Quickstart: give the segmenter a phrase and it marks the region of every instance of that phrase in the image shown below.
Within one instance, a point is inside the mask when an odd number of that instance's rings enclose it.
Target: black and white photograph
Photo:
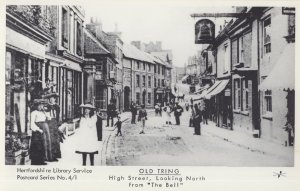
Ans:
[[[6,5],[5,72],[5,141],[5,165],[34,165],[59,166],[63,165],[86,166],[216,166],[239,167],[294,167],[295,116],[295,7],[232,6],[216,7],[196,7],[189,3],[186,7],[158,6],[115,7],[106,5],[96,7],[92,4],[81,5]]]

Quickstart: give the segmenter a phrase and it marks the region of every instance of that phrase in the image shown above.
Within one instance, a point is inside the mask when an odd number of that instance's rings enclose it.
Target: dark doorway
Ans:
[[[127,111],[130,109],[130,89],[127,85],[124,89],[124,110]]]

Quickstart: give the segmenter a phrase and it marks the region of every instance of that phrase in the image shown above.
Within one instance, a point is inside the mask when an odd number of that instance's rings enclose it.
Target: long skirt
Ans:
[[[48,122],[49,129],[50,133],[51,145],[51,150],[53,158],[61,158],[60,141],[60,137],[59,133],[57,120],[54,118],[49,121]]]
[[[45,150],[45,160],[48,161],[52,161],[53,159],[52,150],[52,146],[50,132],[49,127],[47,122],[36,122],[37,126],[39,126],[43,131],[43,143]]]
[[[42,165],[44,163],[45,159],[45,149],[43,141],[43,134],[37,131],[36,132],[32,132],[30,148],[29,156],[31,160],[31,164],[34,165]]]

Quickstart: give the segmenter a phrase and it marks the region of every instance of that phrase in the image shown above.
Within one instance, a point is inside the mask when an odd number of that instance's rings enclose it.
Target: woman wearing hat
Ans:
[[[33,110],[31,113],[31,125],[30,125],[32,132],[30,150],[30,154],[31,164],[34,165],[46,165],[45,160],[50,160],[52,159],[51,150],[51,143],[49,130],[48,125],[46,121],[48,117],[44,110],[44,106],[47,102],[46,100],[42,99],[38,99],[34,100]]]
[[[98,154],[98,141],[96,124],[97,122],[97,117],[95,113],[94,114],[95,108],[95,107],[90,104],[83,104],[79,107],[83,108],[84,112],[82,117],[81,117],[79,126],[78,137],[77,147],[75,151],[77,153],[82,154],[83,167],[84,166],[86,166],[87,153],[90,157],[90,163],[92,167],[94,164],[94,154]]]

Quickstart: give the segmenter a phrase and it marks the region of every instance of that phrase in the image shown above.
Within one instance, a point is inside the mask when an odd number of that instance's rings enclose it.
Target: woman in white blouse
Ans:
[[[34,107],[32,112],[31,113],[31,125],[30,125],[32,132],[30,150],[30,154],[31,164],[34,165],[46,165],[45,160],[49,160],[51,157],[51,149],[49,129],[47,124],[46,121],[49,116],[45,113],[44,108],[44,104],[48,103],[46,102],[48,101],[42,99],[38,99],[34,100]]]
[[[78,133],[77,131],[78,137],[77,146],[75,152],[81,154],[82,154],[82,158],[83,166],[86,166],[87,153],[90,157],[90,165],[93,166],[94,164],[94,154],[98,154],[98,145],[97,129],[96,125],[97,121],[97,115],[93,112],[95,112],[95,107],[90,104],[84,104],[80,106],[84,109],[84,113],[80,120],[79,128]]]

